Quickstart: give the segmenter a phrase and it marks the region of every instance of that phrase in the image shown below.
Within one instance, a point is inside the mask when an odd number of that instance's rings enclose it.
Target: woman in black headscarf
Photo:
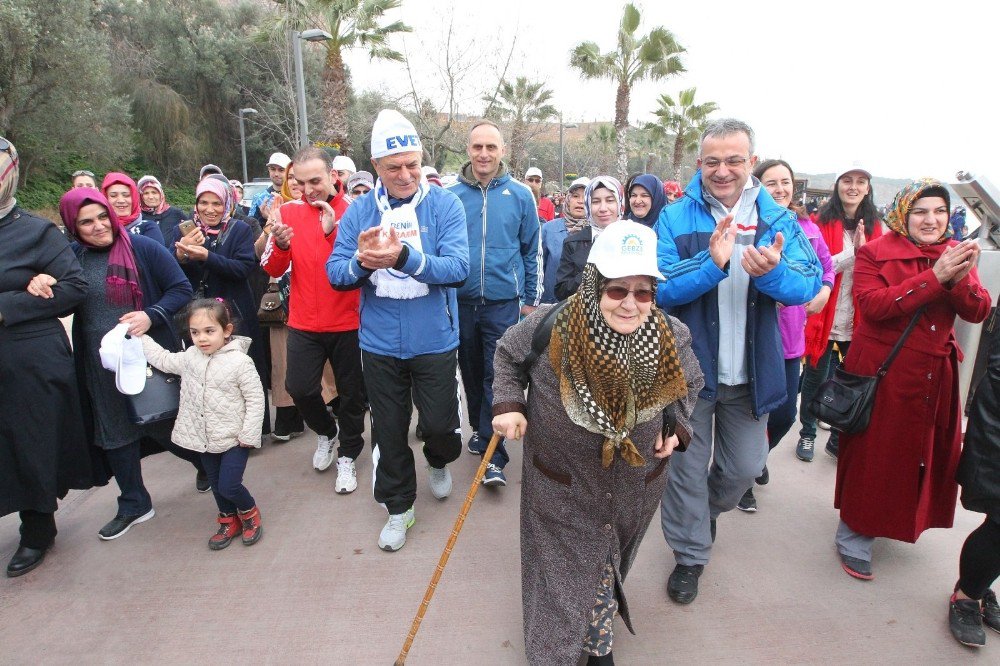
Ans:
[[[72,488],[90,488],[90,463],[80,408],[72,353],[65,329],[59,320],[85,299],[87,287],[80,265],[67,240],[55,225],[18,207],[14,197],[18,178],[18,155],[13,145],[0,137],[0,412],[6,416],[0,420],[0,516],[19,511],[21,523],[19,547],[5,570],[9,577],[21,576],[41,564],[57,533],[54,516],[58,500]],[[25,286],[41,273],[51,276],[37,296],[27,291]]]
[[[627,213],[626,218],[652,228],[656,223],[661,211],[668,204],[662,181],[657,176],[650,174],[641,174],[632,180],[626,193],[627,203]]]

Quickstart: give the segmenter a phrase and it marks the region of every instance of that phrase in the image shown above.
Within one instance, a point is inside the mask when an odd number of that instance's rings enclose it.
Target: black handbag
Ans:
[[[852,434],[864,431],[868,427],[879,381],[884,377],[892,363],[915,326],[924,309],[922,306],[915,314],[885,361],[878,369],[875,376],[865,376],[848,372],[841,367],[836,368],[832,377],[820,385],[812,401],[808,407],[815,418],[828,424],[834,429],[844,433]]]
[[[126,395],[128,417],[131,422],[142,425],[175,418],[178,413],[180,398],[180,386],[181,382],[179,376],[165,373],[147,364],[146,369],[146,381],[143,391],[135,395]]]

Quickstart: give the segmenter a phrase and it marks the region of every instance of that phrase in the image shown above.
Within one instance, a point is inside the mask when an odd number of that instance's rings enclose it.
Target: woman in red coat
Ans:
[[[980,322],[987,317],[992,301],[980,282],[975,268],[980,249],[975,242],[954,243],[948,222],[950,195],[939,181],[922,180],[901,189],[885,222],[892,232],[867,243],[857,254],[854,272],[854,295],[860,320],[844,365],[848,372],[873,376],[919,308],[926,306],[913,331],[878,387],[870,424],[861,434],[841,434],[835,500],[841,519],[835,539],[845,572],[857,578],[871,580],[871,554],[874,537],[885,537],[913,543],[929,527],[952,527],[958,487],[955,478],[961,443],[961,409],[958,386],[958,363],[962,357],[953,330],[956,315],[970,322]]]

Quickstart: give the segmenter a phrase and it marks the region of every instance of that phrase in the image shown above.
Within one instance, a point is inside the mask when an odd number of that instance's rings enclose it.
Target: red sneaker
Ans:
[[[240,523],[235,514],[230,514],[220,513],[217,519],[220,525],[217,533],[210,538],[209,543],[209,548],[213,550],[220,550],[226,548],[235,537],[240,534]]]
[[[249,546],[257,542],[262,537],[262,532],[261,519],[259,510],[256,506],[247,512],[239,511],[238,514],[239,519],[242,524],[242,541],[244,545]]]

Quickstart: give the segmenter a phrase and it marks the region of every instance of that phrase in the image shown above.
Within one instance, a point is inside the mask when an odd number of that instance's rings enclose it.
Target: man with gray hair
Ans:
[[[766,429],[768,412],[785,401],[784,357],[777,317],[778,305],[806,304],[821,289],[821,266],[794,213],[777,205],[751,172],[756,161],[753,130],[741,120],[725,119],[712,122],[702,135],[697,172],[681,200],[662,210],[657,225],[659,268],[666,278],[657,288],[657,303],[686,324],[692,332],[693,347],[706,379],[690,421],[693,432],[687,450],[673,454],[660,512],[664,535],[677,561],[667,585],[668,596],[677,603],[691,603],[697,594],[699,577],[709,560],[718,515],[732,509],[763,469],[768,451]]]
[[[450,494],[453,480],[446,466],[460,456],[462,447],[456,372],[459,337],[457,290],[469,273],[469,252],[464,211],[457,197],[441,188],[430,186],[421,169],[422,147],[418,134],[409,121],[396,110],[382,110],[374,123],[371,140],[372,164],[379,178],[371,192],[355,201],[346,212],[326,268],[329,281],[337,290],[361,289],[360,341],[364,378],[371,407],[375,498],[390,514],[378,540],[379,548],[392,552],[404,547],[407,530],[414,524],[417,483],[413,454],[407,439],[413,400],[416,404],[430,491],[440,501]]]

